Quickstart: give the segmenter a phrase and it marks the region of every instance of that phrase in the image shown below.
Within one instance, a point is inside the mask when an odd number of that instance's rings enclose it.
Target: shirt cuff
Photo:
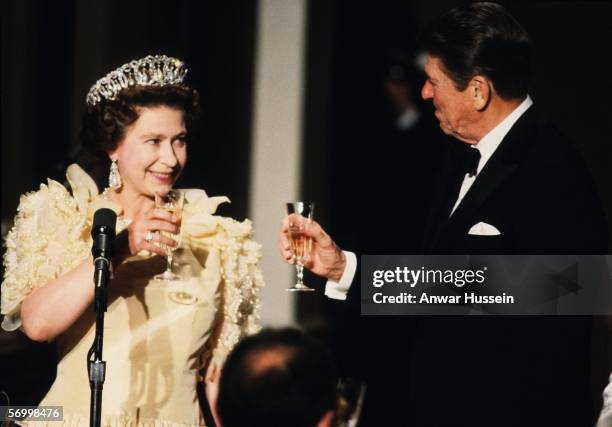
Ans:
[[[357,261],[355,253],[344,251],[343,252],[346,258],[346,264],[345,269],[339,281],[337,282],[330,280],[326,281],[325,291],[325,295],[331,299],[342,300],[346,300],[348,291],[351,285],[355,275],[357,266]]]

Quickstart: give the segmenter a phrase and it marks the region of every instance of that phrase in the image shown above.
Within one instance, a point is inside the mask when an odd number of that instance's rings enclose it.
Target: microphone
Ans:
[[[113,245],[115,237],[115,226],[117,215],[113,210],[106,208],[101,208],[96,211],[94,215],[92,230],[91,232],[93,240],[92,254],[93,254],[95,260],[100,258],[108,263],[113,254]]]
[[[90,404],[90,426],[99,426],[101,418],[102,396],[103,384],[105,380],[105,372],[106,362],[102,360],[104,328],[104,313],[107,309],[107,286],[110,274],[109,269],[112,256],[115,237],[115,227],[117,216],[113,210],[106,208],[102,208],[95,211],[91,234],[93,239],[92,252],[94,259],[94,282],[95,286],[94,307],[96,314],[96,322],[94,342],[87,354],[88,364],[88,373],[91,393]]]
[[[105,287],[108,282],[110,262],[113,254],[113,249],[115,237],[115,226],[117,215],[113,210],[106,208],[101,208],[95,212],[93,220],[92,232],[91,232],[93,240],[92,251],[95,269],[94,276],[94,282],[96,289],[96,295],[100,292],[105,296]],[[106,301],[96,303],[96,312],[100,309],[106,312]]]

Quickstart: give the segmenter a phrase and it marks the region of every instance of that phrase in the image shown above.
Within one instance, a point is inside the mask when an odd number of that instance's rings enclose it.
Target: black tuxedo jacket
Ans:
[[[446,205],[449,189],[457,179],[458,174],[463,174],[454,162],[453,147],[446,152],[439,180],[434,191],[432,211],[428,223],[423,249],[432,253],[459,252],[464,253],[478,252],[508,254],[603,253],[607,246],[607,229],[604,213],[593,182],[581,157],[545,116],[540,113],[532,106],[519,118],[493,154],[452,216]],[[500,236],[468,236],[469,228],[479,222],[485,222],[494,226],[501,232]],[[457,145],[466,145],[460,142],[453,142]]]
[[[381,377],[368,376],[374,383],[369,397],[376,407],[375,413],[368,412],[367,401],[364,410],[368,425],[429,426],[591,426],[594,422],[590,383],[591,338],[591,319],[582,317],[510,316],[470,316],[462,317],[406,316],[383,320],[361,315],[360,322],[366,329],[390,324],[389,320],[401,326],[390,333],[381,332],[360,345],[374,345],[374,350],[364,352],[370,359],[364,363]],[[453,140],[443,158],[435,187],[421,252],[435,254],[555,254],[606,253],[608,241],[608,232],[603,210],[592,180],[581,157],[552,124],[532,106],[516,122],[487,163],[454,213],[449,217],[454,201],[449,198],[452,189],[466,173],[458,167],[455,150],[464,148],[465,144]],[[497,236],[476,236],[468,234],[469,229],[481,221],[497,227],[501,234]],[[360,305],[360,286],[352,286],[349,294],[350,306]]]
[[[408,399],[413,409],[410,426],[591,426],[594,422],[590,384],[591,336],[591,318],[576,317],[515,316],[474,316],[470,317],[421,317],[413,330]],[[452,162],[452,150],[447,154],[435,193],[424,245],[424,252],[439,254],[455,253],[474,254],[554,254],[603,253],[607,250],[608,234],[604,213],[593,182],[581,157],[552,124],[532,106],[516,122],[482,170],[454,213],[449,218],[448,188],[457,182],[459,172]],[[467,234],[471,227],[481,221],[494,226],[501,232],[496,236],[476,236]]]

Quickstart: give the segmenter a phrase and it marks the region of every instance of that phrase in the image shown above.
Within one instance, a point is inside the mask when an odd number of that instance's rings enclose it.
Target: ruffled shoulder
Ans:
[[[612,371],[610,374],[610,382],[605,389],[603,393],[603,405],[598,423],[596,427],[601,427],[612,426]]]
[[[184,208],[183,226],[183,238],[187,239],[196,257],[202,258],[206,257],[207,274],[219,275],[221,282],[219,297],[220,321],[209,347],[208,376],[214,375],[223,364],[228,353],[243,336],[257,332],[260,328],[259,323],[259,291],[264,285],[263,277],[257,264],[261,257],[261,245],[253,240],[253,228],[250,220],[238,221],[231,218],[214,215],[220,203],[230,202],[227,197],[207,197],[203,190],[186,190],[186,204]]]
[[[70,165],[67,170],[67,177],[72,189],[72,196],[60,182],[50,179],[37,191],[24,194],[21,198],[13,226],[9,232],[5,241],[6,251],[4,258],[5,276],[2,284],[1,303],[1,313],[5,315],[2,328],[6,330],[15,330],[21,326],[20,311],[21,302],[30,292],[72,269],[89,254],[91,219],[96,205],[100,198],[94,181],[77,165]]]

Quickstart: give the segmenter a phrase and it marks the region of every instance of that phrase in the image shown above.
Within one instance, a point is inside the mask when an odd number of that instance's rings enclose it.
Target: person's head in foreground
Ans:
[[[251,426],[284,427],[320,427],[332,425],[334,418],[337,401],[337,376],[330,352],[323,344],[298,330],[288,328],[277,330],[266,329],[255,335],[247,337],[238,344],[229,356],[222,372],[220,383],[219,398],[217,407],[223,427]]]
[[[431,23],[422,34],[421,42],[427,54],[425,68],[427,79],[421,91],[423,99],[432,101],[435,108],[435,115],[443,132],[471,144],[476,143],[524,100],[527,94],[531,60],[531,41],[525,30],[509,13],[504,7],[495,3],[479,2],[454,8]]]

